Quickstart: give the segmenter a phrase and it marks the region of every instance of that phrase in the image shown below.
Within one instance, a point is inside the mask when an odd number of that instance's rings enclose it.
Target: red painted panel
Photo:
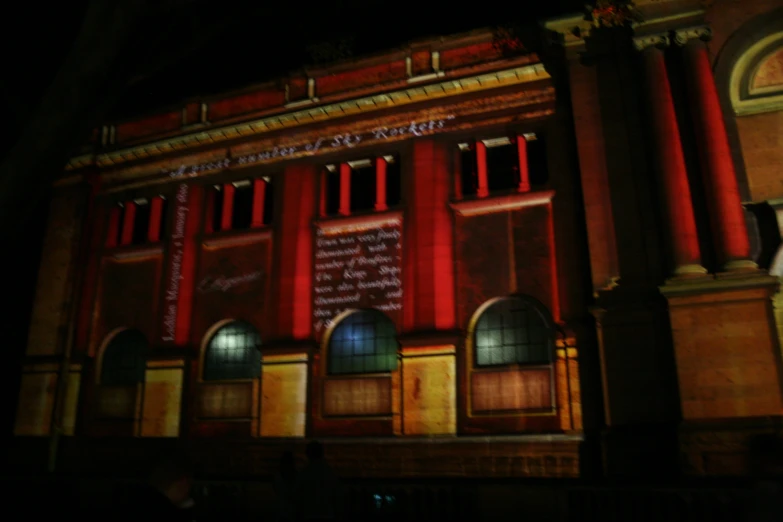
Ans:
[[[512,269],[516,280],[516,292],[537,298],[557,319],[557,302],[554,295],[554,277],[553,240],[550,222],[550,207],[546,205],[537,205],[509,212],[500,212],[477,216],[457,218],[458,313],[461,326],[466,327],[477,308],[489,299],[506,296],[513,292],[512,283]],[[513,242],[513,252],[509,247],[509,241]]]
[[[432,71],[431,64],[431,55],[430,51],[420,51],[412,53],[412,72],[414,76],[419,75],[430,73]]]
[[[324,76],[316,80],[316,95],[320,97],[335,93],[348,91],[362,87],[385,83],[390,81],[402,79],[406,77],[405,61],[396,61],[370,67]]]
[[[179,111],[160,114],[143,119],[117,125],[116,130],[116,143],[123,143],[128,141],[150,136],[158,135],[163,133],[180,129],[182,125],[182,113]]]
[[[281,106],[286,102],[283,90],[266,90],[215,101],[209,103],[208,112],[208,120],[213,122],[253,112]]]
[[[162,264],[162,255],[136,260],[125,260],[107,259],[103,266],[98,304],[98,315],[94,329],[93,346],[97,348],[109,333],[118,328],[135,328],[142,332],[150,342],[154,341],[156,332],[160,295]]]
[[[221,247],[202,247],[200,261],[195,284],[192,326],[192,339],[195,344],[200,345],[208,331],[215,323],[227,319],[243,320],[255,326],[259,331],[263,340],[270,337],[265,322],[270,265],[271,240],[262,240],[257,242]]]
[[[201,104],[197,103],[191,103],[186,106],[185,111],[186,114],[185,119],[185,124],[189,125],[201,122],[200,121],[200,112]]]
[[[295,77],[289,79],[288,83],[289,87],[289,102],[292,102],[308,98],[307,97],[307,78],[301,77]]]
[[[493,47],[492,42],[487,42],[467,47],[462,47],[446,50],[440,52],[440,69],[445,70],[476,64],[483,61],[487,61],[499,58],[501,55],[499,51]]]

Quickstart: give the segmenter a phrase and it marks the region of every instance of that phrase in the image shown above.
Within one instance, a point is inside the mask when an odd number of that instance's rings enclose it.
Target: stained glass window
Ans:
[[[209,341],[204,358],[203,378],[205,381],[247,379],[259,377],[261,369],[260,336],[256,329],[247,323],[237,321],[228,324],[219,329]]]
[[[122,330],[112,338],[105,350],[102,358],[101,377],[101,384],[109,386],[133,385],[144,381],[145,365],[145,354],[148,344],[144,335],[137,330]]]
[[[515,364],[546,364],[552,361],[553,336],[550,324],[543,312],[534,302],[519,298],[508,298],[497,301],[484,311],[476,324],[475,335],[475,354],[477,366],[493,366]]]
[[[392,321],[381,312],[374,310],[359,310],[344,318],[335,328],[330,337],[328,349],[328,373],[333,374],[379,373],[394,371],[397,365],[397,356],[398,346],[395,327]]]

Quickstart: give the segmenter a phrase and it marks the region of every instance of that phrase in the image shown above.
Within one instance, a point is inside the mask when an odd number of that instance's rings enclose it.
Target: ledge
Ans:
[[[221,127],[97,155],[85,155],[71,158],[65,170],[77,169],[94,163],[101,167],[110,166],[201,146],[305,125],[341,117],[412,104],[418,102],[489,90],[498,87],[525,83],[550,78],[543,65],[539,63],[495,72],[416,87],[393,92],[349,100],[329,105],[315,107],[268,117],[235,125]]]
[[[451,203],[450,205],[456,214],[467,217],[477,215],[508,211],[531,206],[543,205],[551,202],[555,195],[555,191],[551,190],[543,191],[514,194],[502,196],[491,196],[484,198]]]

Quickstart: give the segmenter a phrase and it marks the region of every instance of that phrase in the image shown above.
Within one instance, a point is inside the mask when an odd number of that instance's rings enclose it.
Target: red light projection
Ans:
[[[373,308],[384,312],[395,321],[402,308],[402,286],[401,282],[402,260],[402,218],[395,217],[386,220],[347,225],[319,226],[316,231],[315,250],[315,276],[313,316],[315,333],[319,334],[330,325],[332,320],[346,309]]]
[[[182,264],[184,255],[186,224],[188,214],[189,188],[186,184],[181,184],[178,188],[175,200],[174,217],[174,228],[171,238],[171,250],[167,283],[165,293],[165,297],[162,341],[167,342],[174,341],[177,324],[178,310],[178,302],[180,294],[180,283],[182,279]]]

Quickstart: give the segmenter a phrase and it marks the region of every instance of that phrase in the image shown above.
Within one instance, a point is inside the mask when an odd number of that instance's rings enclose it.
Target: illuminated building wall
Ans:
[[[278,82],[184,106],[180,111],[104,127],[90,154],[73,158],[57,185],[17,418],[17,435],[44,436],[60,425],[76,450],[62,458],[75,463],[96,437],[119,435],[116,453],[132,458],[130,438],[178,437],[206,445],[202,457],[220,470],[219,454],[248,474],[273,466],[281,445],[316,436],[334,442],[326,452],[341,473],[352,476],[574,476],[595,471],[595,460],[610,474],[678,470],[684,453],[687,473],[742,473],[743,437],[767,426],[756,419],[781,415],[780,346],[771,301],[779,280],[756,266],[741,206],[741,178],[730,162],[733,126],[723,127],[721,100],[701,43],[705,12],[671,9],[660,23],[639,26],[632,40],[604,48],[606,35],[579,17],[546,22],[550,46],[563,55],[546,68],[535,52],[504,56],[488,30],[411,45],[409,52],[377,56]],[[660,49],[675,39],[692,65],[680,85]],[[587,43],[599,49],[592,64],[579,59]]]

